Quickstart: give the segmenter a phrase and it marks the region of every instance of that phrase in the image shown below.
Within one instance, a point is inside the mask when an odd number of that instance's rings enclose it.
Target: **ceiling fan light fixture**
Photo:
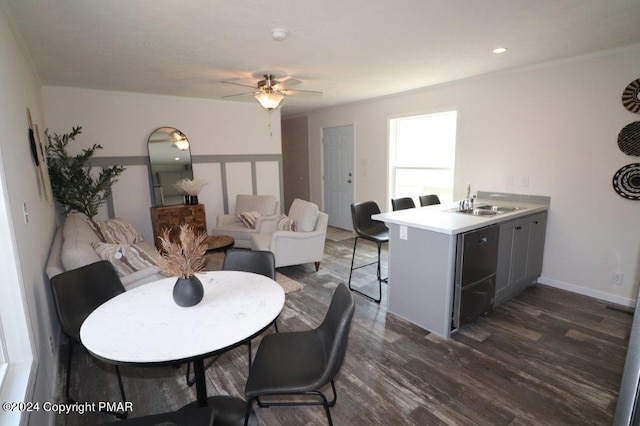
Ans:
[[[188,149],[189,149],[189,142],[186,140],[178,140],[180,141],[175,141],[173,145],[180,150],[184,151]]]
[[[283,94],[272,92],[265,92],[267,91],[256,94],[255,97],[262,107],[270,111],[278,107],[280,103],[284,98]]]

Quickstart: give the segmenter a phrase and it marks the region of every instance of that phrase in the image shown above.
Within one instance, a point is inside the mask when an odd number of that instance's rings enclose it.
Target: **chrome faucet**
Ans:
[[[474,202],[475,196],[471,196],[471,188],[470,183],[468,183],[467,188],[467,194],[465,199],[460,201],[460,205],[459,206],[460,210],[472,210],[474,207]]]

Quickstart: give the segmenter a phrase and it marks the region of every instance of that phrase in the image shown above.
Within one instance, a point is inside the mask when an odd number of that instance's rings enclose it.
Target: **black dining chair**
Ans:
[[[438,195],[434,194],[430,194],[428,195],[423,195],[419,196],[420,205],[423,207],[424,206],[435,205],[440,204],[440,201]]]
[[[216,426],[216,414],[215,409],[211,407],[193,408],[183,408],[177,411],[143,416],[114,422],[105,423],[104,425],[117,426]]]
[[[231,271],[251,272],[265,276],[275,281],[276,279],[275,256],[271,251],[267,251],[240,249],[229,249],[226,253],[223,261],[222,270]],[[248,362],[250,368],[252,361],[252,348],[251,339],[247,340],[248,350]],[[188,362],[186,376],[187,384],[191,386],[195,383],[195,379],[189,379],[191,363]],[[205,367],[206,370],[218,357],[214,357]],[[273,323],[276,332],[278,332],[278,327],[275,319]]]
[[[392,204],[392,209],[393,211],[409,209],[414,208],[416,207],[414,201],[411,197],[403,197],[401,198],[396,198],[391,200]]]
[[[382,222],[371,219],[372,215],[380,213],[379,205],[374,201],[352,203],[351,207],[352,219],[354,230],[357,234],[355,238],[348,284],[349,289],[358,293],[372,300],[377,303],[380,303],[382,296],[382,281],[387,282],[387,278],[381,278],[381,247],[383,243],[388,243],[389,239],[389,232],[387,226]],[[351,287],[351,282],[353,270],[372,265],[376,262],[369,263],[354,267],[354,263],[358,238],[362,238],[366,240],[374,242],[377,246],[377,280],[379,285],[379,297],[376,299]]]
[[[245,387],[245,396],[247,400],[245,423],[247,425],[254,401],[262,408],[278,406],[323,405],[329,425],[333,425],[329,408],[335,406],[337,397],[334,379],[340,370],[346,354],[350,327],[355,309],[355,302],[352,295],[344,284],[339,284],[334,292],[330,305],[323,321],[317,328],[305,331],[285,332],[265,336],[260,344]],[[321,400],[316,402],[294,401],[264,401],[259,397],[270,396],[292,396],[295,395],[317,396]],[[330,402],[320,390],[330,382],[333,393],[333,398]]]
[[[222,270],[229,270],[256,273],[268,277],[275,281],[276,279],[275,260],[275,256],[272,251],[267,251],[239,249],[230,249],[225,255],[222,267]],[[247,341],[249,353],[249,368],[251,365],[251,340]],[[273,323],[276,332],[278,332],[278,327],[275,319]]]
[[[226,252],[221,270],[230,270],[235,271],[250,272],[263,275],[274,280],[276,276],[275,263],[275,256],[271,251],[267,251],[240,249],[230,249]]]
[[[80,328],[85,319],[97,308],[105,302],[118,295],[125,292],[125,288],[121,282],[113,265],[109,261],[103,260],[79,268],[67,271],[52,277],[50,281],[57,313],[63,331],[69,338],[66,372],[65,390],[66,402],[71,403],[75,402],[70,396],[70,381],[73,350],[75,344],[80,343]],[[124,389],[118,365],[115,368],[122,401],[126,401]],[[120,418],[127,417],[127,412],[111,412]]]

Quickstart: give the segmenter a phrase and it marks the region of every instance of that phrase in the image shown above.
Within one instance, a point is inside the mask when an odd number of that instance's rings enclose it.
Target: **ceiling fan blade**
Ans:
[[[287,89],[298,85],[301,84],[301,81],[297,79],[293,78],[292,78],[287,79],[282,81],[279,81],[278,84],[274,85],[274,89],[280,90]]]
[[[233,98],[238,97],[248,96],[252,96],[256,94],[256,92],[248,92],[244,93],[231,95],[222,96],[221,99]]]
[[[299,90],[285,90],[282,92],[286,95],[302,96],[307,97],[321,97],[324,93],[319,91]]]
[[[244,84],[231,81],[222,81],[223,84],[235,85],[236,86],[247,87],[255,90],[256,88],[256,86],[252,85]]]

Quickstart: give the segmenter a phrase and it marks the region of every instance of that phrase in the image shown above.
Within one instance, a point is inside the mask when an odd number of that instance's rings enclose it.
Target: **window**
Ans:
[[[448,111],[439,113],[399,118],[390,120],[390,162],[389,181],[391,198],[410,196],[417,200],[418,195],[437,194],[442,203],[448,203],[453,201],[453,189],[455,154],[457,111]]]
[[[35,378],[34,360],[31,342],[31,331],[28,324],[27,307],[24,301],[21,279],[18,268],[19,264],[13,238],[11,234],[13,229],[8,205],[2,154],[0,149],[0,254],[0,272],[3,281],[0,287],[0,401],[23,401],[29,387]],[[30,414],[17,411],[0,411],[0,425],[10,425],[24,423]]]

